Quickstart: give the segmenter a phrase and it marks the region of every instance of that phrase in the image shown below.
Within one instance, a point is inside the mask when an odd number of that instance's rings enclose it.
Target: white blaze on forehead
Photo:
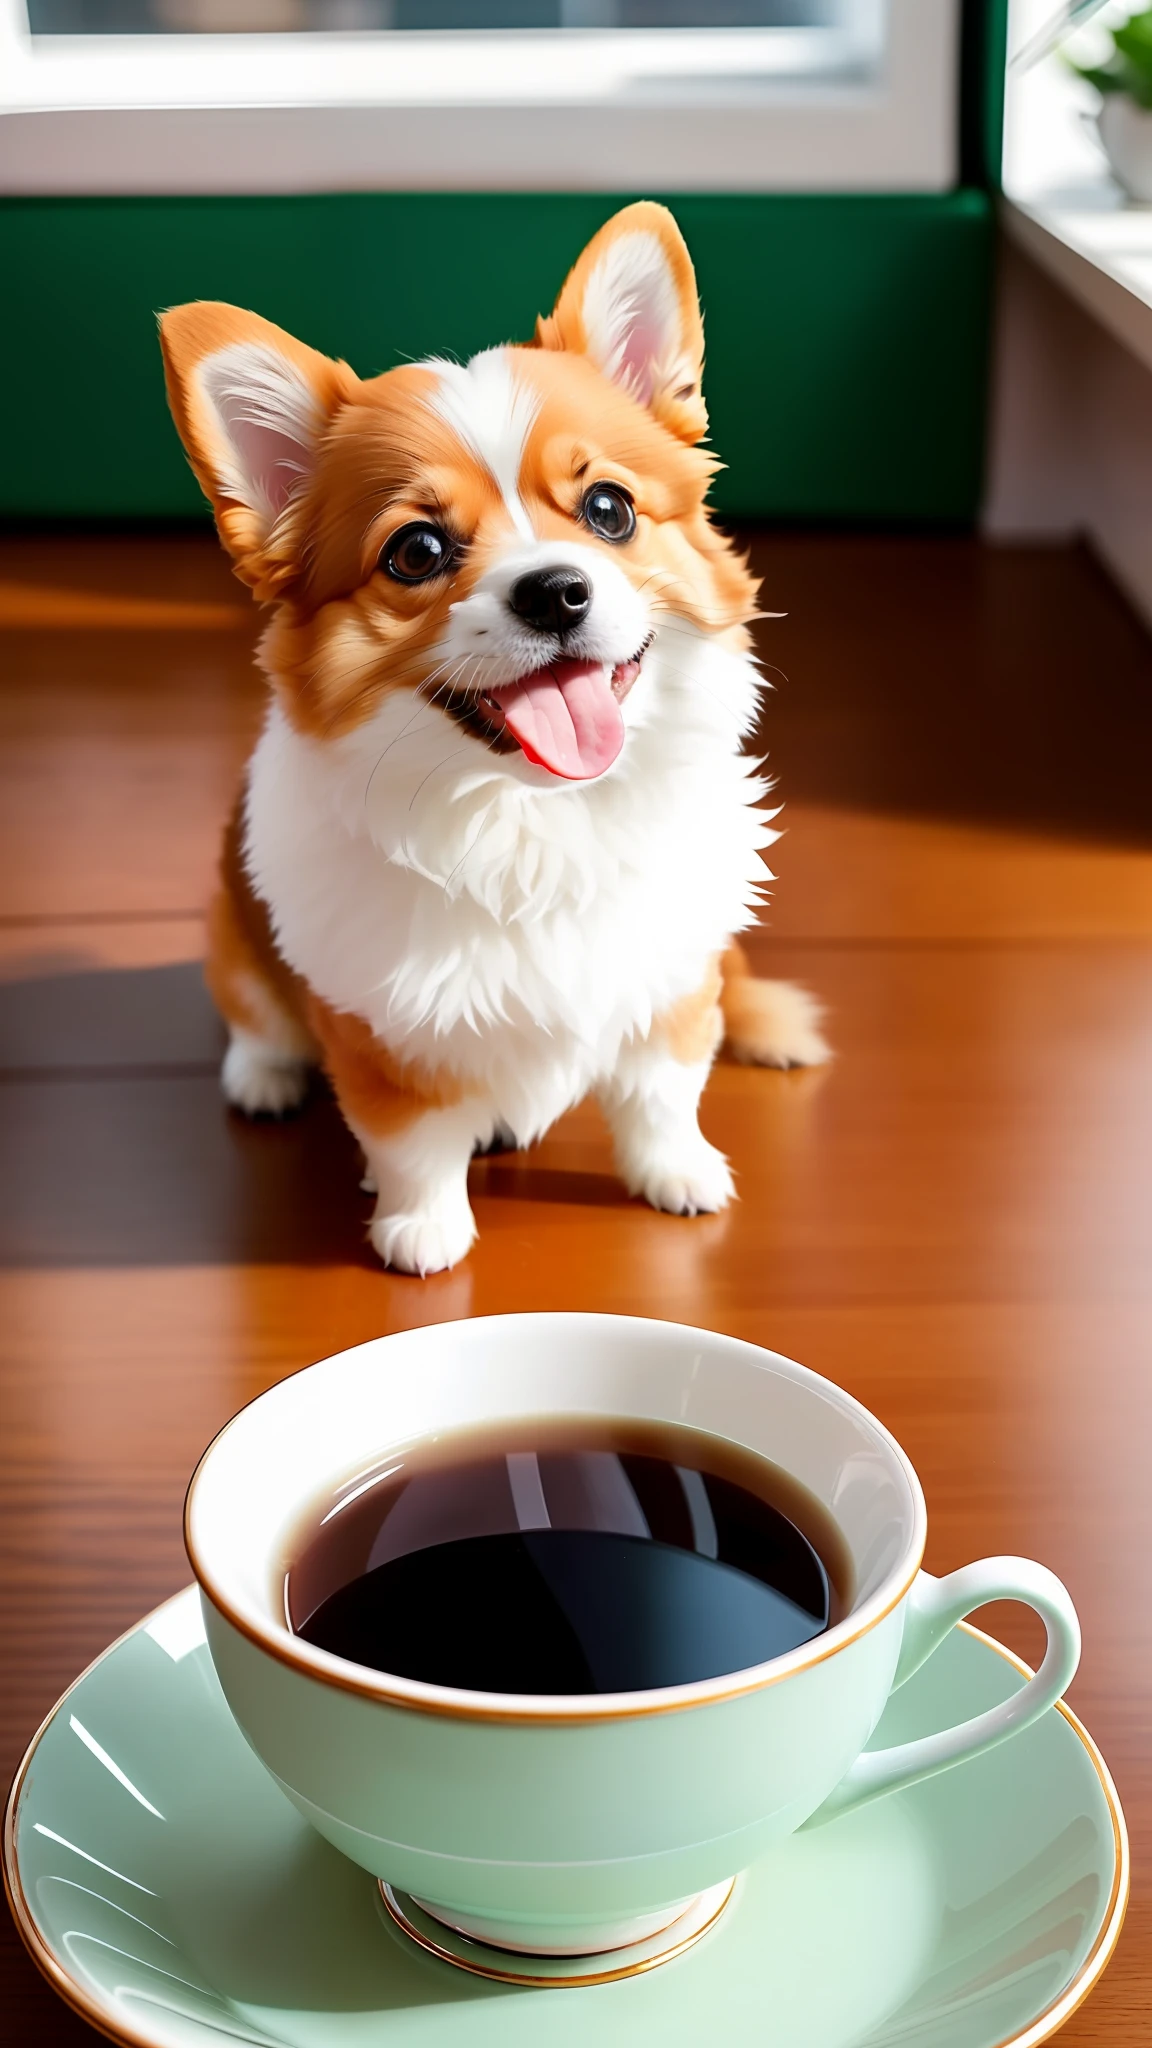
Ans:
[[[449,425],[494,478],[516,530],[529,540],[536,537],[519,493],[520,470],[527,438],[539,409],[539,398],[530,388],[515,378],[507,349],[495,348],[474,357],[466,366],[437,360],[422,365],[437,372],[438,386],[426,402]]]

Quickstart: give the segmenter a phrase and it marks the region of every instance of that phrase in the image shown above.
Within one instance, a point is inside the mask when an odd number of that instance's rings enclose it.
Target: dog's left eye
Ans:
[[[621,487],[600,484],[594,486],[585,494],[581,507],[581,516],[584,522],[598,537],[611,542],[622,542],[631,538],[636,531],[636,518],[632,500]]]
[[[431,522],[419,521],[405,526],[390,538],[381,552],[380,567],[394,579],[407,584],[422,582],[446,571],[453,564],[455,546],[449,535]]]

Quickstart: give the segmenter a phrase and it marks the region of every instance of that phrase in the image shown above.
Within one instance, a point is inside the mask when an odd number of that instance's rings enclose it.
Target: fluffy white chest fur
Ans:
[[[451,1073],[480,1095],[524,1143],[616,1068],[623,1046],[647,1033],[653,1018],[702,985],[711,959],[747,924],[767,876],[760,852],[776,837],[760,804],[766,786],[739,747],[754,715],[759,686],[754,664],[676,620],[662,624],[627,705],[628,743],[613,770],[595,782],[567,783],[525,765],[517,780],[413,691],[394,692],[373,719],[335,743],[302,737],[274,704],[250,767],[246,854],[255,886],[270,906],[283,955],[330,1005],[360,1015],[397,1058]]]

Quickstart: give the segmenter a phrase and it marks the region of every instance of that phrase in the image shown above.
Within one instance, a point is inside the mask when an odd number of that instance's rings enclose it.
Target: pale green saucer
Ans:
[[[66,2000],[115,2040],[170,2048],[251,2042],[303,2048],[494,2048],[634,2048],[637,2042],[696,2048],[702,2040],[748,2048],[1032,2048],[1056,2029],[1101,1974],[1117,1938],[1127,1895],[1127,1846],[1118,1799],[1094,1744],[1071,1715],[1057,1709],[1003,1747],[928,1783],[793,1838],[740,1879],[730,1903],[697,1945],[646,1974],[585,1988],[531,1989],[489,1982],[423,1952],[387,1917],[373,1879],[310,1830],[246,1746],[224,1703],[204,1643],[196,1591],[189,1588],[124,1637],[73,1686],[38,1734],[16,1780],[5,1829],[5,1875],[15,1916],[33,1956]],[[1021,1668],[985,1636],[959,1629],[890,1703],[874,1739],[879,1746],[939,1729],[1002,1700],[1021,1684]]]

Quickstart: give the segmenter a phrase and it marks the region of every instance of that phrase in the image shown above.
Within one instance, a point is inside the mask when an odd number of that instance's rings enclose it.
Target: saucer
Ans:
[[[171,2048],[536,2048],[546,2028],[550,2048],[632,2048],[638,2039],[683,2048],[711,2038],[737,2048],[909,2048],[1034,2048],[1065,2020],[1102,1972],[1118,1937],[1128,1886],[1127,1843],[1116,1792],[1092,1740],[1068,1710],[1059,1707],[1005,1745],[927,1783],[790,1838],[738,1879],[731,1899],[700,1938],[667,1961],[609,1981],[540,1988],[469,1973],[421,1947],[386,1908],[374,1879],[311,1831],[248,1748],[226,1708],[204,1641],[197,1591],[189,1587],[122,1638],[75,1683],[38,1732],[18,1773],[5,1824],[4,1871],[14,1915],[33,1957],[66,2001],[116,2042]],[[873,1739],[877,1747],[935,1731],[1004,1700],[1023,1683],[1024,1668],[989,1638],[965,1626],[891,1700]]]

